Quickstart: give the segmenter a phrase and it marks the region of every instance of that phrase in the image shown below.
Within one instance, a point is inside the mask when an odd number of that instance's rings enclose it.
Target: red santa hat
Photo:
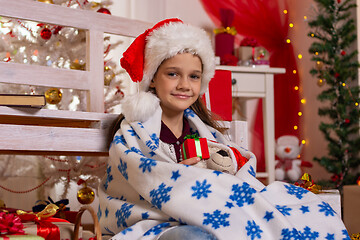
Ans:
[[[180,53],[190,51],[200,57],[203,67],[202,80],[200,93],[203,94],[207,89],[210,81],[214,75],[215,69],[215,58],[210,39],[207,34],[203,29],[183,23],[180,19],[174,18],[164,20],[158,23],[153,27],[147,30],[142,34],[138,36],[124,53],[120,61],[121,65],[128,73],[133,81],[139,83],[139,88],[140,92],[134,95],[125,97],[122,105],[123,113],[129,122],[138,121],[144,122],[152,115],[159,104],[159,99],[153,94],[148,91],[149,86],[158,68],[163,61],[172,57]]]

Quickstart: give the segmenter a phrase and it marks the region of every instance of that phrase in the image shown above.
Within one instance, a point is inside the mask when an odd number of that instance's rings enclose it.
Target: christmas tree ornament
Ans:
[[[320,79],[317,81],[317,85],[320,87],[322,87],[325,83],[326,82],[322,79]]]
[[[46,102],[50,104],[57,104],[61,101],[62,97],[62,92],[57,88],[49,88],[45,93]]]
[[[337,1],[340,5],[341,1],[341,0],[337,0]]]
[[[53,0],[38,0],[38,2],[41,2],[49,4],[54,4]]]
[[[115,77],[115,73],[114,72],[109,66],[105,66],[104,69],[104,84],[105,86],[109,86],[113,78]]]
[[[344,121],[345,124],[349,124],[350,123],[350,119],[346,118]]]
[[[77,197],[78,201],[82,204],[90,204],[94,201],[95,197],[95,193],[94,192],[91,188],[87,186],[86,181],[85,181],[81,179],[78,181],[78,185],[84,184],[84,187],[80,189],[77,193]]]
[[[81,62],[77,59],[70,64],[70,69],[79,70],[85,70],[86,64],[84,63],[79,63]]]
[[[317,70],[321,70],[323,67],[323,62],[319,61],[317,61],[316,64],[316,68]]]
[[[45,26],[40,32],[40,34],[41,38],[45,40],[49,40],[51,38],[52,34],[51,30],[49,28]]]
[[[104,7],[100,8],[101,9],[97,10],[97,12],[106,14],[111,15],[111,12],[106,8],[102,8]]]
[[[342,56],[346,55],[346,53],[343,49],[340,53]]]

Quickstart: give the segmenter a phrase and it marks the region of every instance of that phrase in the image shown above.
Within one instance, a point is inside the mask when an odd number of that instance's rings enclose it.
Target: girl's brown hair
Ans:
[[[207,109],[202,99],[199,97],[190,107],[191,111],[192,109],[204,123],[214,128],[222,133],[223,133],[227,130],[222,127],[221,128],[220,124],[217,122],[222,120],[221,117]]]

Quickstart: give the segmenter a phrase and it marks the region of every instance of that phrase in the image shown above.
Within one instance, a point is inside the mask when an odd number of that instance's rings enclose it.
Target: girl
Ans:
[[[198,98],[205,92],[214,73],[214,55],[208,35],[201,29],[185,24],[180,19],[168,19],[159,23],[136,38],[121,59],[121,64],[135,82],[139,82],[139,92],[132,96],[127,96],[122,104],[124,116],[110,146],[107,172],[99,188],[100,207],[98,213],[103,234],[113,235],[112,239],[174,239],[347,239],[348,235],[340,218],[326,202],[321,201],[319,197],[304,189],[285,183],[275,182],[266,187],[255,178],[255,156],[250,152],[235,145],[225,139],[209,113]],[[236,150],[249,161],[234,175],[191,166],[198,162],[199,158],[181,159],[180,146],[185,136],[196,132],[200,137],[208,139],[208,146],[223,149],[229,153],[234,165],[238,164],[232,148]]]

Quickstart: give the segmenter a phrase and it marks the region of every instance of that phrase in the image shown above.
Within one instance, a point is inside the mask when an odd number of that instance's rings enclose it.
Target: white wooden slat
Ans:
[[[2,151],[18,151],[16,152],[27,151],[36,152],[38,151],[50,154],[50,152],[74,153],[106,153],[108,150],[106,144],[108,135],[107,131],[101,129],[83,128],[75,128],[34,126],[5,124],[0,124],[0,145]]]
[[[53,118],[62,119],[77,120],[100,121],[106,121],[113,122],[118,116],[118,114],[108,114],[92,112],[69,111],[63,110],[58,110],[42,109],[22,107],[10,107],[0,106],[0,116],[16,116],[23,117],[28,116],[40,118]]]
[[[50,67],[34,65],[23,64],[17,63],[10,63],[0,62],[0,82],[5,83],[25,84],[39,86],[43,86],[65,88],[77,89],[82,90],[89,90],[89,86],[88,82],[89,72],[85,71],[63,69],[59,69]]]
[[[95,29],[107,33],[131,37],[135,37],[151,26],[152,24],[146,22],[120,17],[108,15],[86,10],[68,8],[53,4],[46,4],[41,2],[25,0],[0,0],[0,16],[12,17],[22,19],[48,23],[65,26],[69,26],[82,29]]]
[[[88,99],[90,101],[88,105],[90,108],[87,110],[94,112],[104,112],[104,57],[103,48],[98,46],[104,46],[103,33],[95,30],[87,32],[87,50],[86,48],[87,56],[87,70],[89,70],[91,74],[89,78],[90,91],[91,95]]]

